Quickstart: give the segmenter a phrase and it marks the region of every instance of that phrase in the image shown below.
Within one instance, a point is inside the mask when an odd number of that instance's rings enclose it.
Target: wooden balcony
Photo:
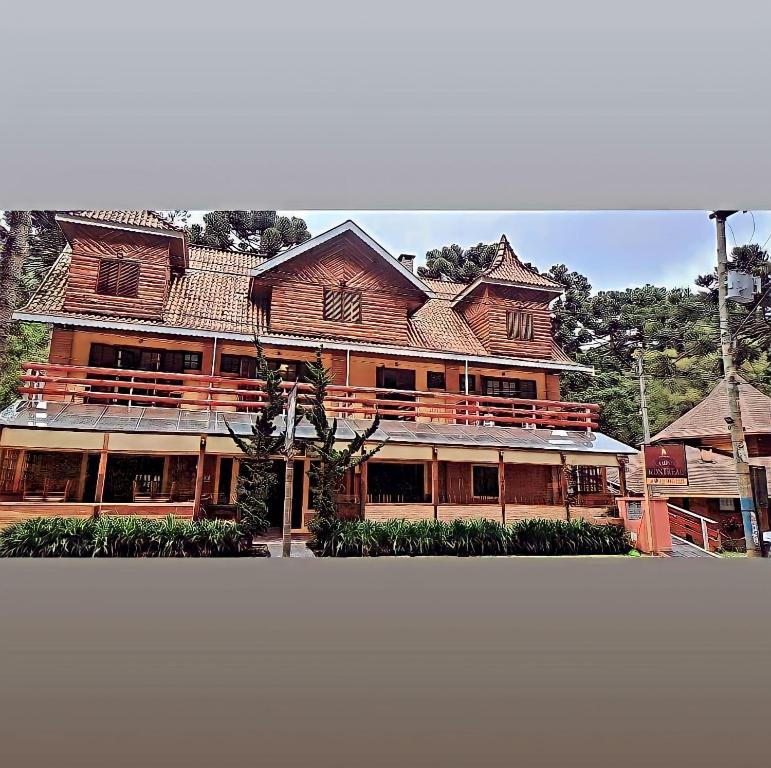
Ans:
[[[37,363],[24,363],[19,392],[22,397],[31,400],[178,408],[200,410],[252,412],[264,406],[265,398],[259,381],[239,378]],[[383,419],[432,422],[466,425],[510,426],[524,428],[592,430],[597,426],[599,406],[594,404],[533,399],[522,399],[441,392],[428,392],[334,385],[329,387],[326,405],[329,415],[340,418],[373,418],[376,413]],[[300,403],[309,401],[310,387],[306,384],[300,384]]]

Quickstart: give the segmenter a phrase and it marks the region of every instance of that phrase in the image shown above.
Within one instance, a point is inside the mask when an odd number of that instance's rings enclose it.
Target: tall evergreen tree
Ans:
[[[461,246],[454,244],[431,250],[426,253],[426,266],[418,267],[418,275],[423,278],[468,283],[472,282],[491,266],[497,251],[497,243],[485,244],[480,242],[476,245],[464,250]]]
[[[269,255],[274,255],[284,248],[304,242],[311,237],[305,221],[297,217],[278,216],[276,211],[220,211],[209,211],[204,216],[204,225],[194,224],[189,227],[188,231],[192,243],[216,248],[233,249]]]
[[[248,435],[238,435],[226,420],[225,424],[229,434],[243,454],[237,486],[236,511],[243,527],[252,535],[259,535],[268,528],[268,513],[267,502],[271,491],[278,481],[278,475],[273,471],[273,457],[281,452],[284,436],[276,432],[275,422],[278,417],[286,412],[287,398],[280,374],[269,367],[261,345],[255,340],[257,355],[257,378],[263,382],[264,406],[258,410]]]
[[[335,447],[337,427],[337,419],[328,420],[325,404],[328,388],[332,381],[331,371],[322,364],[322,349],[318,349],[314,363],[306,365],[306,378],[312,387],[312,401],[306,415],[316,431],[316,439],[308,443],[309,453],[316,460],[309,473],[313,482],[313,501],[317,516],[313,523],[317,526],[335,518],[337,509],[336,496],[342,491],[345,472],[366,462],[382,448],[382,442],[369,449],[365,448],[366,442],[372,438],[379,428],[380,420],[377,414],[369,427],[364,432],[357,432],[352,440],[341,450]]]

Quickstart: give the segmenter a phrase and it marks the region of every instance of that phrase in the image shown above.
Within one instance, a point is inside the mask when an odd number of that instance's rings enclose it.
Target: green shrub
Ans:
[[[334,557],[443,555],[448,556],[551,555],[626,554],[631,546],[628,535],[622,527],[614,525],[596,525],[583,520],[561,521],[534,519],[519,521],[507,526],[485,519],[442,521],[413,521],[394,519],[383,522],[363,520],[343,521],[335,519],[316,520],[311,545],[320,556]]]
[[[251,552],[252,537],[237,524],[227,521],[178,519],[171,516],[160,519],[151,519],[132,516],[101,516],[97,518],[71,518],[63,517],[33,518],[13,524],[0,531],[0,557],[209,557],[242,555]]]

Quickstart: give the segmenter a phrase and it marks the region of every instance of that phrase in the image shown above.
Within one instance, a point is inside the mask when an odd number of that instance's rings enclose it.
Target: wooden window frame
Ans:
[[[134,259],[111,258],[100,258],[97,272],[96,293],[100,295],[127,298],[138,298],[141,273],[141,262]]]
[[[362,292],[357,290],[324,288],[323,297],[323,320],[331,322],[337,322],[349,324],[362,324]]]
[[[506,330],[508,339],[520,341],[533,341],[535,337],[534,328],[534,313],[526,310],[508,310],[506,316]]]

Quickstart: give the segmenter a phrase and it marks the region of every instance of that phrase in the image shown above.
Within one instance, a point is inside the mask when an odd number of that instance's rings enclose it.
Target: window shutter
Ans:
[[[342,311],[343,301],[342,292],[331,290],[324,290],[324,318],[328,320],[337,321],[342,320]]]
[[[534,337],[533,314],[529,312],[515,311],[511,311],[507,313],[507,337],[511,339],[531,341]]]
[[[140,264],[135,261],[124,261],[117,259],[102,259],[99,264],[97,279],[97,293],[111,296],[136,297],[138,293],[140,270]]]

